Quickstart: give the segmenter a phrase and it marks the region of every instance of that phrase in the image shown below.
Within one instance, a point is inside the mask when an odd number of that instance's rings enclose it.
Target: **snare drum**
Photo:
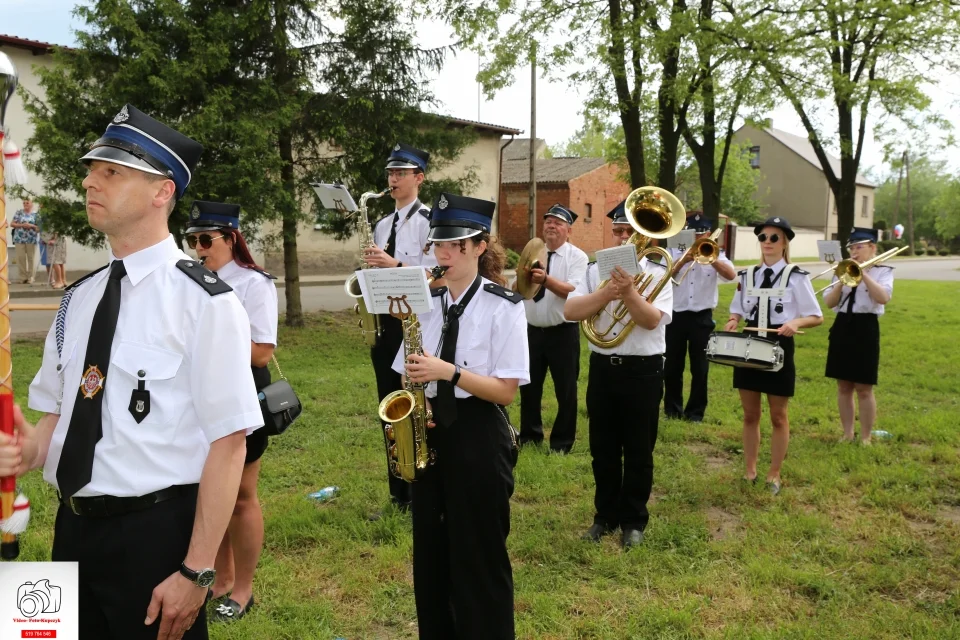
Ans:
[[[733,332],[714,332],[710,336],[706,350],[707,359],[714,363],[738,367],[758,369],[774,372],[779,371],[784,365],[784,353],[782,348],[776,341],[762,338],[752,335]]]

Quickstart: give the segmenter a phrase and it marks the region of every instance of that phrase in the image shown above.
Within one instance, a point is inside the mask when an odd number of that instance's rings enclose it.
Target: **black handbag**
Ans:
[[[268,436],[280,435],[293,423],[302,412],[302,405],[294,390],[283,375],[275,356],[273,360],[281,379],[261,389],[258,394],[264,421],[264,429]]]

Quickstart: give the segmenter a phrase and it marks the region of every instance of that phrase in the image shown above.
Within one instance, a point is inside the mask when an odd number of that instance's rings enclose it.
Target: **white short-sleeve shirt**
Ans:
[[[413,266],[418,265],[428,267],[436,266],[437,262],[433,255],[432,247],[424,251],[427,244],[427,236],[430,228],[429,211],[418,199],[399,212],[399,218],[397,222],[396,245],[394,257],[406,266]],[[374,243],[385,251],[396,216],[396,211],[374,223]]]
[[[530,383],[528,345],[525,316],[522,305],[485,290],[483,286],[492,283],[483,277],[480,287],[467,305],[459,319],[459,331],[454,361],[463,369],[479,375],[503,379],[518,379],[521,386]],[[445,288],[441,288],[441,294],[434,297],[434,310],[418,316],[421,324],[422,342],[425,351],[437,356],[443,322],[443,298],[449,308],[460,301],[451,299]],[[405,353],[402,344],[393,364],[393,370],[404,375]],[[430,398],[436,397],[436,382],[430,382],[425,388],[425,395]],[[471,394],[456,386],[454,395],[458,398],[468,398]],[[460,298],[467,294],[465,290]]]
[[[273,280],[268,274],[252,269],[243,267],[232,260],[216,271],[217,275],[233,288],[235,294],[240,301],[250,321],[251,340],[255,343],[277,345],[278,317],[278,294]]]
[[[212,295],[178,268],[177,261],[188,260],[194,268],[203,268],[178,248],[171,235],[166,240],[124,258],[127,274],[121,281],[121,305],[103,390],[102,437],[96,446],[91,481],[75,495],[139,496],[175,485],[198,483],[211,443],[228,435],[264,424],[251,372],[250,322],[236,295],[231,292]],[[58,356],[56,322],[46,338],[41,368],[30,385],[29,408],[59,415],[44,467],[44,478],[58,489],[56,473],[83,373],[91,363],[85,363],[88,338],[96,309],[104,293],[109,272],[106,268],[71,289],[63,331],[62,351]],[[150,395],[150,411],[139,424],[129,411],[132,395],[141,380]]]
[[[786,284],[782,282],[787,263],[782,259],[770,267],[773,271],[773,287],[787,287],[784,296],[770,297],[769,325],[781,325],[796,318],[812,316],[823,316],[811,282],[806,271],[796,268],[788,275]],[[748,269],[743,269],[738,274],[739,282],[729,309],[730,313],[739,315],[748,321],[758,313],[761,298],[757,296],[746,296]],[[763,281],[766,265],[762,264],[755,269],[753,287],[759,288]]]
[[[587,255],[580,249],[568,242],[557,249],[553,256],[548,258],[549,262],[549,275],[561,281],[569,283],[575,287],[581,283],[585,277],[588,260]],[[566,321],[563,311],[566,298],[558,296],[548,289],[540,301],[528,300],[523,301],[528,324],[539,327],[547,327],[558,326]]]
[[[621,344],[614,348],[601,348],[589,342],[590,351],[606,355],[635,356],[645,356],[663,354],[666,348],[665,337],[665,327],[672,321],[673,305],[673,287],[668,283],[661,291],[653,303],[654,307],[662,312],[660,323],[651,331],[636,325]],[[570,299],[595,292],[601,281],[597,264],[592,262],[588,267],[586,278],[567,298]],[[642,272],[653,275],[653,279],[647,290],[651,290],[666,272],[665,268],[644,258],[639,262]],[[614,323],[614,313],[621,300],[615,300],[607,304],[596,326],[598,330],[604,331]],[[607,334],[606,339],[611,339],[617,336],[632,319],[628,311],[622,320]],[[610,279],[608,274],[605,279]]]
[[[713,265],[700,265],[694,261],[681,268],[673,282],[683,279],[679,286],[674,283],[674,312],[699,311],[716,308],[718,301],[718,283],[723,282],[731,282],[720,275]],[[732,263],[721,250],[716,262],[734,267]],[[684,252],[677,249],[670,249],[671,255],[674,260],[678,260]]]
[[[870,296],[866,283],[862,279],[856,290],[856,294],[854,298],[852,311],[856,314],[875,314],[879,316],[883,315],[885,311],[885,305],[876,303]],[[885,290],[888,295],[892,295],[894,280],[894,268],[887,265],[875,265],[866,272]],[[838,313],[846,313],[851,292],[851,288],[840,284],[842,290],[838,305],[832,309]],[[832,281],[838,281],[835,276]]]

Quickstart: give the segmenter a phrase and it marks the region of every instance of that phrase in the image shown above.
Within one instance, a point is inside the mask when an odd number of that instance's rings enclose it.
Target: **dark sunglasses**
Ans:
[[[201,234],[199,237],[190,235],[185,238],[190,249],[195,249],[198,243],[204,249],[210,249],[214,240],[226,237],[222,234],[218,236],[211,236],[208,234]]]
[[[775,244],[779,241],[780,237],[778,234],[774,233],[768,237],[765,233],[760,233],[757,237],[761,243],[765,242],[769,239],[771,243]]]

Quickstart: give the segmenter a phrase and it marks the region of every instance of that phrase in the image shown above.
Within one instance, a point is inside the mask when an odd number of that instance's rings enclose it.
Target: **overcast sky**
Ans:
[[[498,93],[491,101],[480,99],[475,78],[479,61],[476,53],[462,52],[449,58],[443,70],[435,78],[432,91],[441,102],[440,111],[448,115],[502,125],[522,130],[526,136],[530,129],[530,67],[518,69],[514,84]],[[0,0],[0,33],[58,44],[75,44],[73,29],[81,26],[70,13],[76,0]],[[583,101],[576,89],[564,84],[540,80],[537,86],[537,135],[551,144],[558,144],[570,138],[582,124],[581,107]],[[954,78],[931,91],[935,109],[954,123],[960,124],[960,80]],[[881,145],[874,140],[872,129],[868,128],[861,166],[861,173],[871,171],[875,177],[884,174]],[[422,46],[437,46],[449,44],[454,38],[451,29],[441,23],[431,23],[418,26]],[[768,114],[776,128],[806,136],[801,123],[790,105],[782,105]],[[960,171],[960,149],[954,147],[939,153],[940,157],[947,159],[954,170]],[[930,130],[925,137],[934,140],[943,139],[939,131]]]

